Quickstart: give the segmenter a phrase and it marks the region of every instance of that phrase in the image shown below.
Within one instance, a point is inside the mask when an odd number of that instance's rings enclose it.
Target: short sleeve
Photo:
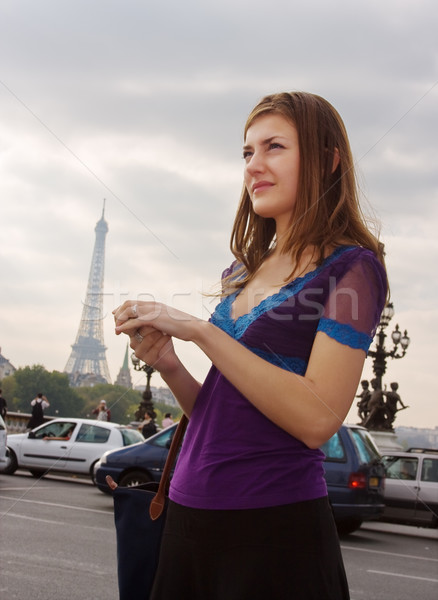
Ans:
[[[386,273],[383,267],[372,252],[364,249],[341,277],[331,276],[329,282],[329,293],[319,325],[318,329],[339,342],[356,349],[361,349],[367,352],[375,334],[386,299],[387,287]]]
[[[238,264],[236,260],[234,262],[222,272],[221,279],[222,281],[227,278],[231,276],[232,274],[236,269]]]
[[[230,280],[238,279],[238,278],[243,276],[242,267],[241,262],[240,264],[236,259],[232,264],[223,271],[221,277],[222,293],[226,294],[227,285]]]

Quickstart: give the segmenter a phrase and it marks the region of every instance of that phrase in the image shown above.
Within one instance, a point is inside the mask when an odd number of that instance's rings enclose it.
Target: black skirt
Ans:
[[[150,600],[349,600],[349,592],[336,529],[328,499],[324,498],[271,508],[244,510],[203,510],[189,508],[170,502],[162,541],[159,564]]]

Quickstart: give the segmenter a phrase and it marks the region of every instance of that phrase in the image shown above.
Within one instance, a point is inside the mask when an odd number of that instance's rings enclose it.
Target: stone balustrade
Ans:
[[[27,424],[31,416],[31,413],[13,412],[8,412],[5,419],[8,434],[19,433],[24,433],[28,431]],[[49,416],[45,416],[43,421],[50,421],[55,417]]]

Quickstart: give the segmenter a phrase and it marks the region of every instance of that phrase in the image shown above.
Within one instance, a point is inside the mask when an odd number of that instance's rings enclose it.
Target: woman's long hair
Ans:
[[[290,252],[295,264],[299,265],[305,248],[311,245],[315,248],[313,259],[318,266],[332,249],[341,244],[358,245],[373,251],[384,265],[383,246],[368,228],[359,203],[353,159],[344,123],[335,109],[323,97],[303,92],[292,92],[269,95],[262,99],[248,116],[244,131],[245,140],[248,129],[258,118],[267,114],[280,114],[297,128],[300,157],[300,167],[297,198],[293,218],[281,244],[283,252]],[[242,276],[235,279],[236,272],[225,283],[225,294],[242,287],[251,279],[275,242],[275,220],[261,217],[255,213],[247,190],[244,185],[231,236],[231,251],[242,266],[239,271]],[[339,161],[335,169],[332,168],[338,155]],[[290,278],[298,275],[296,267]]]

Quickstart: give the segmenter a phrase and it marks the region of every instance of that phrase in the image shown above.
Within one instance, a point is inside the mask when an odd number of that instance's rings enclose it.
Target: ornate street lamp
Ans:
[[[388,303],[383,310],[382,313],[378,331],[375,340],[376,345],[375,350],[369,350],[368,355],[373,358],[373,370],[376,377],[377,383],[376,389],[382,389],[382,378],[386,370],[386,359],[389,358],[399,359],[404,357],[410,342],[406,329],[403,335],[399,328],[398,323],[391,334],[391,338],[393,343],[393,348],[389,351],[386,350],[385,345],[386,334],[385,329],[394,315],[393,303]]]
[[[131,356],[131,360],[135,371],[144,371],[146,374],[146,386],[142,396],[143,400],[140,404],[138,409],[135,414],[135,419],[138,421],[143,421],[146,413],[150,414],[154,420],[157,417],[154,409],[154,405],[152,401],[152,393],[150,387],[150,382],[152,374],[155,372],[155,369],[146,363],[141,364],[140,359],[133,353]]]

